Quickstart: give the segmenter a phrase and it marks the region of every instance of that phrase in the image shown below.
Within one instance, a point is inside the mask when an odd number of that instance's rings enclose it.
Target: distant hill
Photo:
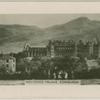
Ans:
[[[25,41],[29,40],[31,36],[34,36],[41,35],[42,31],[41,29],[35,26],[31,26],[17,25],[0,25],[0,44],[3,44],[7,42],[18,42]]]
[[[42,29],[36,26],[32,26],[18,25],[0,25],[0,51],[9,52],[17,52],[22,50],[26,42],[28,42],[34,46],[40,45],[44,45],[48,43],[46,42],[51,39],[54,40],[54,39],[67,40],[72,39],[76,41],[81,39],[84,40],[91,40],[98,37],[99,40],[100,36],[100,21],[97,21],[91,20],[86,17],[82,17],[75,19],[63,24],[57,25],[52,26],[44,29]]]
[[[1,49],[0,51],[11,52],[11,51],[14,52],[14,51],[17,52],[21,50],[22,50],[23,45],[27,42],[30,41],[38,41],[36,40],[38,36],[38,39],[42,34],[43,36],[44,30],[41,29],[35,26],[31,26],[17,25],[0,25],[0,49]]]
[[[81,40],[86,40],[90,39],[89,40],[94,38],[96,37],[100,37],[100,21],[94,21],[90,20],[86,17],[81,17],[79,18],[78,18],[74,20],[70,21],[67,23],[61,25],[57,25],[50,27],[46,29],[48,32],[48,33],[52,33],[52,35],[55,34],[54,39],[64,39],[66,40],[71,39],[76,40],[83,39]]]

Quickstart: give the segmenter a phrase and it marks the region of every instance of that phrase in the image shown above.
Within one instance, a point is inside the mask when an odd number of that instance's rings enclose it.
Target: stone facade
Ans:
[[[15,73],[16,71],[16,61],[15,57],[7,56],[2,55],[4,56],[0,57],[0,67],[2,67],[3,66],[6,70],[7,72],[11,74],[11,73]]]
[[[69,56],[73,56],[75,53],[75,42],[70,40],[70,41],[65,42],[67,41],[65,41],[56,40],[52,41],[49,41],[48,47],[47,45],[48,51],[50,53],[48,53],[50,57],[58,57]]]
[[[47,56],[47,48],[45,47],[32,47],[28,44],[26,44],[26,46],[24,48],[25,56],[28,57],[40,57]]]
[[[24,50],[26,57],[52,57],[50,58],[57,57],[72,56],[87,57],[92,57],[96,58],[100,57],[100,45],[99,41],[93,42],[95,41],[89,42],[91,41],[84,42],[81,40],[77,41],[79,42],[75,42],[72,40],[66,41],[62,40],[64,41],[60,40],[50,40],[48,43],[48,45],[44,47],[31,47],[29,44],[25,45]]]

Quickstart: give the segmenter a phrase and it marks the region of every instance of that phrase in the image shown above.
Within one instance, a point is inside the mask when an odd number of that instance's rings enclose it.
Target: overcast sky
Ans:
[[[92,20],[99,20],[100,22],[100,14],[16,14],[18,15],[14,14],[8,14],[10,15],[6,14],[2,14],[1,16],[0,14],[0,24],[15,24],[30,25],[36,25],[40,27],[44,27],[42,28],[46,27],[58,24],[62,24],[66,23],[71,20],[74,19],[78,18],[79,17],[87,17]]]

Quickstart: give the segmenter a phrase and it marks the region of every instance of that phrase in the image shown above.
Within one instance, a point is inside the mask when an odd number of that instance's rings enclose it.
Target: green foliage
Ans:
[[[7,70],[5,66],[3,65],[1,66],[0,67],[0,75],[2,75],[7,73]]]
[[[83,71],[87,71],[87,68],[85,60],[81,58],[82,59],[78,58],[67,57],[63,57],[61,58],[55,58],[43,60],[44,59],[37,59],[37,58],[30,60],[25,59],[21,59],[17,64],[17,71],[21,71],[21,73],[28,74],[25,76],[29,75],[30,78],[34,78],[39,79],[37,78],[46,79],[52,79],[54,78],[53,74],[55,73],[57,76],[58,74],[61,70],[63,74],[64,73],[67,72],[68,74],[69,79],[72,78],[76,78],[74,77],[76,73],[82,73]]]

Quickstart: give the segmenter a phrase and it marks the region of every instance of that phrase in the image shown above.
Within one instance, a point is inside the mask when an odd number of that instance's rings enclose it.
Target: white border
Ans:
[[[88,86],[83,86],[75,85],[77,86],[71,85],[47,85],[43,84],[45,85],[40,85],[24,86],[0,86],[0,98],[17,98],[15,99],[24,98],[22,99],[31,98],[29,99],[34,98],[100,98],[100,86],[92,86],[94,85]]]
[[[0,13],[3,14],[15,14],[22,13],[20,14],[24,13],[22,14],[36,13],[40,13],[38,14],[43,13],[100,13],[100,2],[0,2]]]

